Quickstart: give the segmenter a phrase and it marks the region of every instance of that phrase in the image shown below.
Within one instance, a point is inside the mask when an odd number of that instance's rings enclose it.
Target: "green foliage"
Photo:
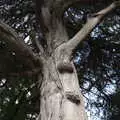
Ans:
[[[109,96],[109,101],[107,105],[106,103],[106,109],[108,118],[107,116],[107,120],[119,120],[120,118],[120,101],[119,103],[120,99],[120,90],[119,92],[120,89],[118,88],[117,87],[117,91]]]
[[[28,120],[32,119],[34,120],[36,118],[37,114],[39,111],[39,95],[38,85],[35,81],[31,80],[35,78],[27,79],[29,78],[12,78],[14,77],[10,78],[10,77],[6,79],[1,79],[0,84],[0,117],[1,120],[26,120],[24,119]]]

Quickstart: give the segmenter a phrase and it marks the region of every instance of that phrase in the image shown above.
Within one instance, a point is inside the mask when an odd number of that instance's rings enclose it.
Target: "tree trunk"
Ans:
[[[40,111],[39,120],[85,120],[87,119],[86,116],[84,105],[83,97],[80,90],[78,80],[77,74],[74,66],[73,62],[69,61],[69,63],[63,64],[63,62],[58,60],[58,58],[62,56],[63,55],[59,56],[59,50],[57,49],[52,55],[52,56],[47,59],[44,65],[44,69],[43,74],[44,72],[43,78],[43,82],[40,89],[41,93],[40,101]],[[59,62],[59,67],[58,65]],[[61,62],[61,66],[60,63]],[[59,68],[60,67],[62,68]]]

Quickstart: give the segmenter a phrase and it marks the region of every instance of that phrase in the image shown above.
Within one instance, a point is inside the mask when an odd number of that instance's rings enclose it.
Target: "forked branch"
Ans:
[[[104,9],[92,15],[90,16],[92,17],[89,17],[86,23],[82,29],[71,39],[66,43],[67,44],[63,46],[67,48],[69,52],[69,56],[71,55],[73,51],[81,41],[86,39],[87,37],[96,26],[97,25],[98,25],[105,16],[116,8],[120,6],[120,1],[115,1],[117,2],[113,2],[111,5]]]

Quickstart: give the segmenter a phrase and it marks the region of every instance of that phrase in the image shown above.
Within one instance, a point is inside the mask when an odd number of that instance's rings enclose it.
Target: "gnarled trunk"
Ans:
[[[83,97],[80,91],[77,74],[73,63],[69,61],[69,63],[63,64],[63,62],[62,61],[58,61],[58,59],[56,59],[56,54],[60,54],[57,52],[56,53],[52,55],[53,56],[47,59],[49,60],[46,60],[46,63],[44,67],[44,77],[42,85],[40,91],[41,91],[41,95],[40,112],[40,119],[38,120],[86,120],[85,108],[84,107]],[[62,62],[61,66],[57,66],[58,62]],[[62,68],[59,68],[60,67]]]

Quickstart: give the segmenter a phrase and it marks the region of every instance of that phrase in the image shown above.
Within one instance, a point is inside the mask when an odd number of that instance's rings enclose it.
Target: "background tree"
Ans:
[[[34,90],[37,91],[36,89],[35,80],[36,79],[35,75],[39,70],[38,66],[39,64],[37,60],[32,57],[32,53],[30,49],[29,50],[24,47],[23,48],[21,52],[21,44],[24,45],[24,43],[19,43],[18,48],[15,47],[15,43],[14,45],[10,42],[4,42],[9,39],[5,36],[1,36],[1,51],[2,49],[1,56],[1,70],[1,79],[1,85],[3,89],[1,90],[6,90],[6,87],[8,91],[13,91],[13,95],[17,94],[15,98],[11,96],[11,100],[9,95],[2,101],[6,103],[4,103],[3,108],[7,107],[8,103],[10,104],[9,107],[15,105],[13,112],[11,110],[10,116],[6,115],[8,116],[3,117],[4,115],[2,117],[6,119],[16,119],[14,115],[15,114],[19,116],[21,114],[19,111],[23,111],[21,105],[21,103],[25,103],[23,102],[29,103],[29,107],[31,106],[31,99],[32,100],[30,96],[35,99],[36,98],[32,95],[29,94],[33,93],[35,96],[35,94]],[[91,37],[94,41],[90,42],[86,41],[81,44],[83,49],[80,54],[79,50],[75,56],[75,63],[77,64],[78,70],[82,70],[83,72],[80,71],[80,78],[82,73],[86,73],[85,74],[83,78],[88,82],[87,77],[89,77],[89,88],[86,90],[90,90],[94,87],[92,86],[98,87],[99,91],[106,87],[104,86],[106,86],[108,82],[103,81],[103,83],[99,80],[101,80],[101,75],[106,75],[105,72],[111,70],[108,66],[105,70],[104,74],[101,74],[102,69],[106,67],[106,64],[101,66],[102,65],[94,66],[93,62],[100,63],[99,61],[101,58],[100,54],[95,56],[91,51],[93,51],[93,53],[98,53],[102,51],[102,55],[104,53],[108,55],[108,59],[111,58],[111,54],[108,54],[108,51],[112,51],[115,47],[115,51],[113,51],[113,53],[117,53],[116,48],[119,44],[119,40],[117,41],[112,41],[111,43],[112,38],[110,39],[109,37],[109,42],[105,40],[107,40],[105,35],[109,35],[106,32],[106,34],[102,31],[107,31],[109,27],[105,29],[103,29],[102,25],[101,25],[98,30],[98,26],[95,30],[91,35]],[[4,12],[0,15],[4,15],[4,13],[8,12],[8,16],[9,14],[11,19],[12,18],[11,22],[7,19],[7,15],[1,18],[6,21],[6,23],[10,24],[14,27],[18,29],[19,33],[23,36],[27,38],[25,40],[26,42],[29,37],[28,45],[31,47],[35,54],[39,52],[40,47],[35,47],[38,46],[38,42],[36,41],[35,37],[39,38],[41,37],[41,40],[39,40],[43,46],[43,48],[47,53],[48,57],[50,55],[49,54],[46,48],[46,45],[48,48],[47,42],[45,42],[44,35],[38,37],[38,35],[36,31],[34,33],[34,28],[38,30],[39,28],[34,23],[34,17],[30,17],[34,15],[34,12],[29,10],[31,10],[32,9],[26,6],[29,5],[33,5],[32,2],[28,1],[29,2],[20,1],[15,4],[8,6],[4,4],[5,12],[3,8],[2,11]],[[81,23],[81,19],[77,19],[75,16],[76,14],[74,13],[79,13],[80,16],[85,20],[86,20],[86,14],[87,14],[92,11],[87,8],[88,12],[84,12],[85,6],[83,4],[83,12],[80,7],[78,10],[74,8],[79,7],[76,5],[73,7],[69,8],[66,12],[64,17],[67,22],[68,34],[69,32],[71,39],[75,33],[71,31],[70,27],[76,31],[77,33],[78,29],[79,31],[80,25],[75,23]],[[100,36],[102,40],[106,41],[106,43],[108,47],[109,48],[109,45],[116,45],[112,47],[112,48],[106,50],[106,46],[100,46],[99,48],[99,40],[97,41],[94,40],[99,38]],[[35,118],[35,114],[29,114],[30,111],[26,112],[28,109],[26,106],[26,109],[22,119],[26,118],[26,116],[29,120],[31,118]],[[116,33],[116,37],[118,35],[119,27],[120,26],[117,26],[117,20],[119,24],[119,19],[116,19],[115,25],[118,27],[115,30],[115,32],[110,33],[111,35]],[[9,27],[4,24],[4,29],[1,25],[2,30],[6,30]],[[41,26],[41,30],[46,32],[45,26]],[[20,11],[19,8],[14,12],[16,7],[14,6],[16,5],[21,7]],[[19,12],[23,10],[25,10],[29,13],[29,15],[25,15],[25,11],[23,12]],[[23,31],[24,26],[27,26],[27,32]],[[18,80],[12,76],[14,76],[21,76]],[[9,34],[9,38],[11,37],[9,33],[11,33],[10,31],[4,32]],[[34,63],[37,67],[37,69],[33,67],[33,63],[34,61]],[[28,87],[28,80],[26,79],[29,79],[30,85],[29,89]],[[116,71],[120,67],[118,66],[117,65],[116,70],[114,69],[112,70]],[[97,68],[97,72],[95,74],[91,71],[96,71],[96,67]],[[15,18],[16,13],[18,15],[17,18],[17,22]],[[23,78],[25,79],[21,78],[24,76],[28,76],[29,78]],[[81,69],[78,65],[82,63],[83,63],[81,67]],[[25,20],[30,21],[31,18],[31,22],[27,22],[26,24]],[[82,61],[78,60],[83,56]],[[19,16],[25,16],[24,18],[20,19],[21,17]],[[101,95],[102,98],[104,94],[104,91]],[[7,4],[12,4],[12,2],[8,2]],[[5,111],[7,115],[8,113],[10,113],[5,110],[4,111]],[[95,78],[96,74],[98,77],[98,79]],[[14,82],[10,82],[10,79],[13,81],[14,78]],[[95,6],[94,1],[92,7]],[[38,9],[37,13],[40,13],[39,9]],[[85,16],[81,15],[81,14],[85,13]],[[25,58],[31,58],[31,60],[29,60]],[[94,79],[98,81],[94,83]],[[40,6],[41,3],[36,4]],[[115,54],[113,55],[115,56],[120,57]],[[15,62],[17,66],[14,67]],[[19,21],[21,24],[16,23]],[[84,59],[88,58],[88,60],[87,61]],[[105,76],[103,77],[106,81],[107,78],[104,78]],[[21,8],[25,6],[25,9]],[[39,15],[38,17],[38,23],[39,21]],[[10,27],[9,30],[13,30]],[[85,66],[83,70],[82,66]],[[11,90],[11,84],[13,89]],[[28,97],[30,101],[30,102],[28,102]],[[110,60],[113,62],[114,59]],[[12,21],[13,22],[14,21],[15,22],[11,24]],[[95,31],[97,33],[94,35]],[[17,88],[16,84],[17,83],[18,87]],[[15,85],[16,89],[14,91]],[[7,78],[8,79],[3,79],[3,78]],[[32,23],[32,27],[31,25],[30,23]],[[97,44],[98,42],[98,46],[96,46]],[[50,45],[50,47],[54,47],[52,46]],[[115,61],[116,65],[117,61]],[[110,66],[111,68],[111,64],[110,62]],[[32,70],[31,72],[31,68],[32,66]],[[11,78],[9,77],[11,76],[13,77]],[[31,75],[32,77],[31,79],[30,77]],[[67,97],[70,99],[72,98]],[[3,110],[2,113],[4,114]],[[96,50],[97,48],[98,52]],[[20,109],[21,106],[22,109]],[[13,11],[11,12],[8,11]],[[111,29],[110,32],[112,31]],[[103,35],[102,32],[104,33]],[[95,44],[95,49],[94,47]],[[18,53],[20,52],[21,54]],[[7,58],[12,58],[10,59]],[[93,61],[90,60],[95,60]],[[102,62],[103,64],[103,59]],[[107,60],[105,61],[108,62]],[[33,90],[34,87],[35,89]],[[9,117],[7,118],[4,117]],[[108,76],[110,78],[112,75],[110,77]],[[19,79],[19,83],[18,82]]]

